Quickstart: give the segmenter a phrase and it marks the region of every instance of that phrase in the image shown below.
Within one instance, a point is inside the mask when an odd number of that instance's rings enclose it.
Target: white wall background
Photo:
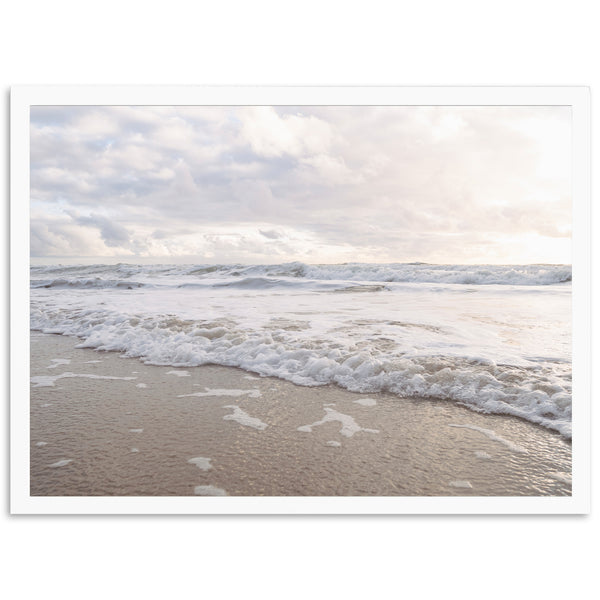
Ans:
[[[0,68],[2,76],[2,182],[8,199],[8,87],[15,84],[272,84],[535,85],[591,85],[593,141],[598,141],[598,104],[600,77],[596,57],[600,49],[591,1],[552,2],[515,0],[493,3],[466,0],[389,3],[376,0],[366,3],[306,0],[292,5],[274,1],[193,3],[176,0],[164,4],[107,0],[96,4],[59,0],[12,2],[4,6],[0,37]],[[9,517],[8,512],[8,427],[5,423],[1,482],[6,484],[1,522],[2,584],[11,598],[179,598],[192,596],[283,598],[528,598],[588,597],[596,583],[599,514],[583,517],[258,517]],[[8,351],[4,344],[1,379],[8,381]],[[4,282],[8,280],[7,240],[1,267]],[[592,467],[598,467],[598,444],[593,445]],[[5,317],[0,334],[7,340],[9,323]],[[5,241],[9,209],[3,209]],[[598,431],[598,410],[594,411],[594,432]]]

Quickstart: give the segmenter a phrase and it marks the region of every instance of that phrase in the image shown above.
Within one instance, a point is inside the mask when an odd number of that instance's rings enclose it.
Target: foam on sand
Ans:
[[[356,400],[355,399],[354,403],[364,406],[371,407],[371,406],[375,406],[377,404],[376,400],[369,398],[364,398]]]
[[[471,483],[469,481],[465,480],[456,480],[458,481],[453,481],[448,484],[452,487],[460,488],[471,489],[473,488],[473,487]]]
[[[166,373],[168,375],[174,375],[180,377],[189,377],[190,375],[191,374],[187,371],[177,371],[173,370]]]
[[[449,424],[450,427],[470,429],[481,433],[487,437],[492,440],[503,444],[511,450],[518,453],[523,453],[525,454],[529,452],[524,448],[515,444],[514,443],[499,436],[492,430],[482,428],[477,426],[464,424]]]
[[[476,457],[482,459],[491,459],[491,455],[486,452],[482,451],[476,451],[475,454]]]
[[[143,432],[143,428],[137,428],[135,429],[130,429],[128,430],[132,433],[139,433]]]
[[[57,468],[65,466],[71,462],[72,462],[73,459],[64,459],[50,465],[48,466],[51,468]]]
[[[51,360],[54,364],[51,365],[46,368],[51,369],[52,369],[57,367],[61,365],[66,365],[71,363],[71,359],[64,359],[61,358],[57,359],[51,359]]]
[[[340,413],[329,407],[324,407],[326,414],[323,419],[309,425],[305,425],[297,428],[298,431],[311,432],[313,427],[318,426],[331,421],[338,421],[343,425],[339,432],[346,437],[351,437],[356,433],[361,431],[369,433],[379,433],[379,430],[363,428],[358,425],[352,416]]]
[[[143,383],[139,383],[135,385],[137,386],[135,387],[140,388],[147,388],[147,384]]]
[[[36,446],[41,447],[47,445],[47,442],[40,441],[36,443]]]
[[[242,425],[252,427],[260,430],[264,430],[268,425],[256,418],[250,416],[236,405],[227,405],[222,408],[228,408],[233,409],[233,413],[224,416],[223,419],[226,420],[232,420],[236,421]]]
[[[522,419],[468,413],[464,407],[446,403],[395,398],[390,394],[354,393],[332,386],[308,389],[277,381],[279,392],[268,391],[275,380],[245,381],[239,368],[212,366],[190,369],[191,378],[178,378],[164,375],[169,368],[143,365],[136,381],[109,382],[80,378],[57,383],[57,387],[31,388],[30,463],[31,496],[87,496],[93,489],[107,496],[190,496],[208,504],[193,492],[195,486],[211,484],[226,491],[228,496],[463,496],[568,496],[572,491],[566,476],[571,470],[571,444],[557,435]],[[91,349],[74,350],[72,338],[53,336],[33,347],[31,375],[46,374],[51,357],[68,356],[78,366],[95,354]],[[103,366],[74,368],[75,372],[135,377],[137,359],[105,352]],[[260,388],[264,397],[177,398],[177,393],[206,392],[205,385],[211,389]],[[342,420],[311,426],[313,422],[337,416],[324,408],[351,416],[360,428],[380,429],[380,434],[359,433],[349,437],[340,434]],[[477,430],[449,429],[448,424],[478,425],[528,450],[529,454],[517,454]],[[244,417],[234,405],[268,425],[263,431],[245,426],[230,417]],[[187,461],[194,458],[211,458],[209,471]],[[353,404],[357,399],[374,398],[378,405],[369,408]],[[75,464],[53,469],[48,466],[70,456]],[[451,481],[469,480],[474,489],[450,487]],[[313,433],[303,433],[296,428],[308,424]],[[41,402],[56,400],[48,409],[39,408]],[[488,452],[492,459],[478,458],[477,451]],[[146,382],[148,389],[135,388],[138,382]],[[50,369],[56,376],[65,369]],[[48,442],[44,447],[35,446],[38,441]]]
[[[570,485],[572,484],[572,476],[570,473],[562,472],[549,472],[548,476],[560,482]]]
[[[257,398],[261,396],[260,390],[256,389],[249,390],[235,389],[213,389],[205,387],[206,392],[198,392],[190,394],[179,395],[176,397],[212,397],[216,396],[239,397],[247,394],[250,398]]]
[[[34,387],[54,387],[57,380],[65,378],[86,378],[95,379],[118,380],[133,380],[137,377],[126,377],[104,376],[93,374],[77,374],[69,372],[66,372],[56,376],[35,376],[30,378],[31,383],[35,384]]]
[[[210,458],[200,457],[195,457],[197,458],[192,458],[187,461],[188,463],[195,464],[200,470],[206,471],[212,468],[212,465],[210,464],[211,460]]]
[[[226,490],[210,485],[202,485],[194,487],[194,494],[202,496],[227,496]]]

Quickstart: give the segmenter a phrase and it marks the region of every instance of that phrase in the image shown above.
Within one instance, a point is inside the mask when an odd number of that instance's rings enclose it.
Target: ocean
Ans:
[[[239,367],[252,373],[284,379],[300,386],[336,385],[354,392],[369,393],[384,391],[400,396],[456,402],[478,412],[514,415],[571,437],[571,338],[571,265],[437,265],[418,263],[313,265],[294,263],[266,265],[50,265],[30,267],[30,329],[80,338],[79,347],[118,352],[148,364],[187,367],[209,364]]]

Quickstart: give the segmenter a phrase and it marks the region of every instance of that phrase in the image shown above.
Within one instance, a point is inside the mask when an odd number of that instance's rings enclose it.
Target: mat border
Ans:
[[[590,91],[588,87],[534,86],[471,87],[333,86],[16,86],[11,88],[10,123],[10,430],[10,514],[287,514],[588,514],[591,506],[591,204]],[[36,105],[211,105],[216,106],[257,105],[520,106],[572,106],[573,273],[573,485],[571,497],[221,497],[33,497],[29,495],[29,123],[30,107]]]

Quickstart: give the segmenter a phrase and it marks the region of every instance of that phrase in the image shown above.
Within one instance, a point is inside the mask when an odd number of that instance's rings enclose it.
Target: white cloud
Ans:
[[[100,235],[100,231],[78,225],[70,219],[45,217],[43,220],[32,218],[30,227],[31,251],[31,256],[58,256],[75,258],[84,256],[115,256],[133,254],[121,248],[109,247],[103,241]]]
[[[313,168],[322,183],[326,185],[345,185],[358,184],[364,181],[363,175],[359,172],[354,171],[347,166],[343,158],[323,154],[319,154],[301,159],[301,165],[306,165]],[[311,179],[310,174],[307,178]]]
[[[107,136],[114,136],[119,134],[119,128],[118,124],[111,114],[102,108],[92,108],[88,111],[82,111],[74,118],[71,126],[73,131],[88,137]]]
[[[331,145],[333,136],[331,126],[326,122],[313,116],[306,116],[299,114],[279,116],[273,107],[262,106],[242,110],[241,115],[242,127],[240,132],[242,139],[246,140],[257,154],[266,157],[278,157],[286,154],[296,157],[308,156],[327,152]]]
[[[212,261],[259,262],[294,260],[324,262],[354,260],[382,261],[533,262],[570,261],[570,110],[558,107],[32,107],[31,138],[32,254],[42,255],[134,255],[164,257],[188,255]]]

